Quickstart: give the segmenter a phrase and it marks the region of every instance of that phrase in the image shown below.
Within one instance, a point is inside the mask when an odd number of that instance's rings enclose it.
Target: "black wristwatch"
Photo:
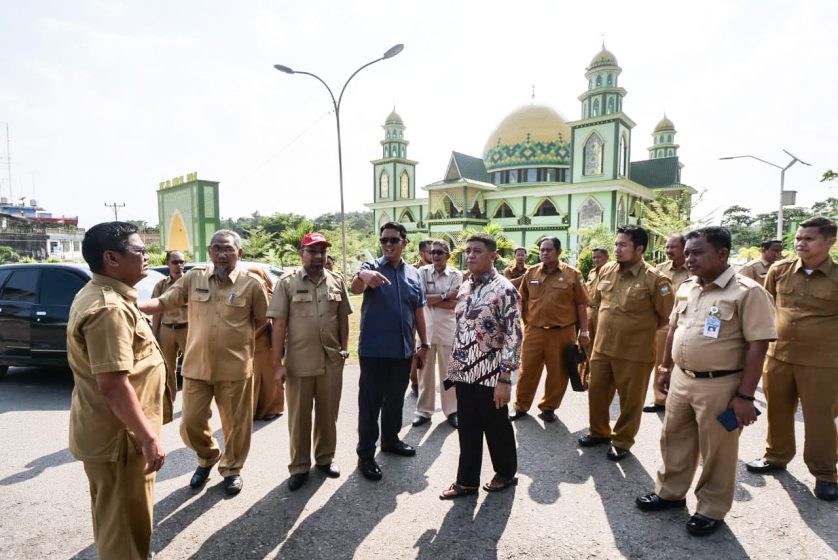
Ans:
[[[421,343],[419,349],[428,349],[430,348],[429,344],[425,343]]]

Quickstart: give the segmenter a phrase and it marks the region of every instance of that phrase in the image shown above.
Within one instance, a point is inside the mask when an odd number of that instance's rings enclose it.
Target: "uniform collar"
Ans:
[[[559,261],[556,269],[549,273],[561,273],[567,267],[566,263]],[[536,265],[539,273],[548,274],[544,269],[544,263],[541,262]]]
[[[433,264],[427,265],[425,266],[428,266],[432,273],[439,274],[445,276],[447,276],[452,273],[453,269],[451,267],[447,262],[446,265],[442,272],[438,272]]]
[[[137,290],[118,280],[102,274],[92,273],[92,282],[97,285],[111,288],[125,298],[133,303],[135,303],[137,299]]]
[[[711,284],[723,289],[732,281],[736,274],[735,269],[729,265]],[[695,285],[701,288],[706,288],[710,286],[708,285],[701,285],[700,278],[696,277]]]
[[[238,265],[233,269],[231,270],[228,276],[229,281],[234,284],[242,272]],[[210,264],[205,270],[206,277],[209,278],[213,277],[214,271],[214,265]]]
[[[819,267],[813,270],[821,271],[825,276],[829,275],[834,265],[832,258],[828,255],[826,259]],[[804,268],[801,257],[797,257],[794,265],[793,266],[792,272],[795,273]]]
[[[378,265],[381,266],[389,265],[392,268],[397,269],[393,267],[389,260],[384,255],[377,260]],[[403,266],[407,264],[403,257],[401,257],[399,263],[398,269],[402,268]]]
[[[633,276],[637,276],[641,269],[645,268],[646,264],[644,259],[641,258],[640,260],[629,268],[625,270],[621,270],[621,272],[626,273],[630,272]],[[618,269],[619,271],[619,263],[617,263]]]
[[[301,266],[298,273],[302,279],[308,279],[314,283],[314,281],[304,267]],[[320,284],[320,281],[324,281],[326,277],[326,269],[324,268],[320,275],[319,280],[316,284]]]

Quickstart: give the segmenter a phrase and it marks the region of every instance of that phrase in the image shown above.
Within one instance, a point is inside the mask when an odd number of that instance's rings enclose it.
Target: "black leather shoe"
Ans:
[[[396,444],[389,446],[382,446],[382,452],[395,454],[404,457],[413,457],[416,453],[416,449],[402,441],[398,441]]]
[[[414,427],[418,427],[430,422],[430,418],[419,414],[415,414],[412,422],[412,426]]]
[[[555,422],[558,419],[556,415],[553,410],[544,410],[537,416],[546,422],[551,423]]]
[[[838,499],[838,483],[822,480],[816,480],[814,491],[815,496],[822,500],[831,501]]]
[[[233,475],[224,477],[224,489],[227,494],[233,496],[239,494],[242,489],[243,485],[243,481],[241,475]]]
[[[336,463],[332,462],[331,463],[322,465],[316,465],[316,468],[325,474],[328,478],[338,478],[340,475],[340,468]]]
[[[308,479],[309,473],[305,472],[306,473],[296,473],[291,475],[288,482],[289,489],[292,491],[295,491],[302,487]]]
[[[722,525],[723,521],[710,518],[696,513],[686,523],[686,528],[688,533],[694,536],[706,536],[713,533]]]
[[[593,436],[590,434],[586,434],[578,439],[579,445],[583,447],[591,447],[603,444],[610,443],[610,438],[598,437]]]
[[[647,511],[659,511],[670,508],[684,507],[686,504],[686,499],[674,500],[670,500],[664,499],[655,493],[649,494],[637,497],[635,501],[636,505],[640,510]]]
[[[665,412],[665,405],[653,403],[643,407],[642,411],[645,413],[650,413]]]
[[[620,461],[627,457],[630,453],[629,450],[612,445],[608,451],[606,455],[609,460],[616,461]]]
[[[458,429],[459,425],[458,414],[455,412],[448,415],[447,420],[449,425],[454,429]]]
[[[760,458],[747,463],[746,464],[746,469],[750,472],[760,474],[764,474],[776,471],[786,470],[786,467],[772,464],[767,462],[764,458]]]
[[[519,410],[520,409],[513,408],[513,412],[508,416],[511,421],[515,421],[528,415],[529,414],[525,411]]]
[[[373,481],[379,481],[382,477],[382,472],[379,466],[374,459],[359,459],[358,464],[358,468],[366,479]]]
[[[189,485],[191,488],[196,489],[201,488],[206,482],[213,467],[203,467],[199,466],[196,470],[191,479]]]

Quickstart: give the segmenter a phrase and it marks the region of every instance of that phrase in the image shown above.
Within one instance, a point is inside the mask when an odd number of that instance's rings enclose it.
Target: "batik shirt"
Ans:
[[[520,349],[522,336],[520,306],[518,292],[507,279],[493,269],[463,283],[457,295],[455,338],[447,376],[453,382],[476,383],[491,387],[496,386],[498,375],[518,370],[520,362]]]

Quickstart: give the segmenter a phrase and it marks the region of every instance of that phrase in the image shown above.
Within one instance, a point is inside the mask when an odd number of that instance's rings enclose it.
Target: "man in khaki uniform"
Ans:
[[[657,265],[657,269],[672,282],[673,293],[677,293],[680,286],[690,275],[684,255],[685,239],[683,235],[678,234],[668,237],[665,246],[665,253],[669,260]],[[652,377],[652,382],[654,397],[653,403],[644,407],[643,412],[650,413],[661,412],[665,411],[666,393],[662,392],[654,381],[656,376],[653,368]],[[669,327],[666,325],[657,330],[655,345],[656,364],[662,359]]]
[[[417,270],[424,266],[433,264],[433,261],[431,253],[433,241],[432,239],[426,239],[419,242],[418,248],[419,256],[418,260],[413,265]],[[418,398],[419,391],[418,380],[418,369],[416,360],[414,359],[411,366],[410,375],[411,391],[414,397]]]
[[[165,363],[146,319],[136,306],[137,292],[131,287],[147,275],[145,249],[135,226],[124,222],[110,222],[95,225],[86,232],[82,245],[82,253],[93,274],[91,281],[80,290],[71,305],[67,330],[67,352],[74,379],[69,428],[69,450],[75,458],[82,461],[89,483],[95,544],[98,558],[105,560],[146,559],[149,553],[153,521],[153,490],[156,472],[163,466],[165,455],[159,439],[162,424]]]
[[[258,276],[235,267],[242,253],[240,236],[231,230],[219,230],[213,235],[209,249],[212,266],[191,269],[163,295],[142,304],[141,309],[148,313],[156,313],[188,304],[189,331],[182,370],[183,388],[182,420],[180,431],[183,442],[197,453],[199,465],[190,482],[190,487],[199,488],[206,482],[213,465],[219,462],[219,472],[224,478],[224,489],[230,495],[239,494],[243,484],[240,474],[249,450],[253,415],[253,365],[255,331],[265,322],[268,300],[262,281]],[[222,453],[209,425],[213,397],[219,410],[226,449]]]
[[[774,264],[766,276],[765,289],[776,298],[778,340],[769,347],[765,368],[763,386],[767,401],[768,432],[765,456],[746,465],[750,472],[763,473],[784,469],[795,454],[795,415],[799,399],[802,408],[805,434],[804,460],[810,472],[816,479],[815,494],[818,498],[831,501],[838,499],[838,475],[835,470],[838,459],[838,433],[835,422],[838,412],[838,345],[835,340],[838,329],[838,263],[828,255],[836,240],[836,222],[817,216],[801,223],[794,239],[797,258],[784,260]]]
[[[728,263],[731,245],[731,234],[722,227],[705,227],[686,235],[686,252],[690,270],[696,275],[682,284],[671,317],[666,347],[660,362],[658,383],[660,390],[669,392],[660,443],[663,463],[658,472],[655,492],[636,498],[636,504],[643,511],[656,511],[672,507],[682,507],[701,457],[703,461],[702,472],[694,491],[698,500],[696,512],[687,522],[686,529],[691,535],[704,536],[717,530],[733,503],[740,429],[755,422],[754,395],[769,341],[776,338],[773,300],[751,279],[739,277]],[[727,411],[732,425],[727,430],[719,420],[719,416]]]
[[[166,387],[164,402],[164,424],[172,421],[174,404],[177,392],[177,370],[178,352],[185,352],[188,324],[187,307],[183,306],[160,314],[155,314],[152,321],[152,330],[160,345],[166,365],[167,372]],[[185,262],[183,253],[176,251],[167,251],[166,264],[169,269],[169,276],[159,281],[155,286],[152,292],[152,298],[158,297],[164,293],[183,275]]]
[[[274,318],[273,342],[272,346],[275,375],[278,383],[285,384],[288,415],[290,462],[289,488],[293,491],[299,489],[308,479],[311,463],[312,407],[315,413],[314,431],[315,455],[315,466],[327,476],[335,478],[340,475],[339,467],[333,461],[335,453],[337,432],[336,427],[341,393],[344,361],[348,356],[348,317],[352,310],[343,276],[324,269],[328,248],[332,246],[320,232],[306,234],[301,243],[302,268],[284,275],[276,286],[267,315]]]
[[[547,370],[544,395],[538,405],[541,412],[538,416],[546,422],[553,422],[557,419],[555,411],[561,404],[569,379],[564,357],[566,348],[576,341],[576,323],[580,324],[579,344],[587,347],[590,341],[588,329],[587,306],[590,301],[584,286],[584,278],[577,269],[559,261],[561,250],[561,241],[553,237],[544,239],[540,244],[540,263],[527,270],[519,289],[521,297],[521,314],[525,326],[522,347],[522,363],[511,420],[516,420],[526,415],[531,405],[545,365]]]
[[[596,287],[601,269],[609,261],[609,253],[607,249],[603,247],[597,247],[592,250],[591,256],[594,267],[589,271],[587,281],[585,287],[588,294],[590,302],[587,307],[589,334],[590,332],[590,343],[586,349],[588,358],[586,362],[583,381],[583,386],[587,389],[590,377],[590,357],[596,335],[598,312],[598,308],[593,305]]]
[[[514,254],[515,258],[515,262],[504,269],[503,274],[516,288],[520,288],[523,277],[527,270],[526,262],[527,256],[527,249],[524,247],[517,247]]]
[[[648,388],[649,374],[654,362],[654,340],[657,329],[666,322],[673,305],[673,295],[670,280],[645,261],[642,256],[648,243],[648,233],[640,226],[627,225],[618,227],[615,243],[615,262],[605,265],[600,274],[593,303],[598,307],[598,331],[591,359],[591,375],[589,389],[589,433],[579,439],[579,444],[585,447],[612,442],[606,457],[618,462],[627,456],[640,425],[643,403]],[[611,432],[609,409],[616,388],[620,398],[620,416]]]
[[[768,240],[762,242],[760,246],[760,258],[751,261],[742,266],[739,271],[740,275],[753,279],[761,285],[764,285],[766,276],[771,265],[782,258],[783,243],[779,240]]]

